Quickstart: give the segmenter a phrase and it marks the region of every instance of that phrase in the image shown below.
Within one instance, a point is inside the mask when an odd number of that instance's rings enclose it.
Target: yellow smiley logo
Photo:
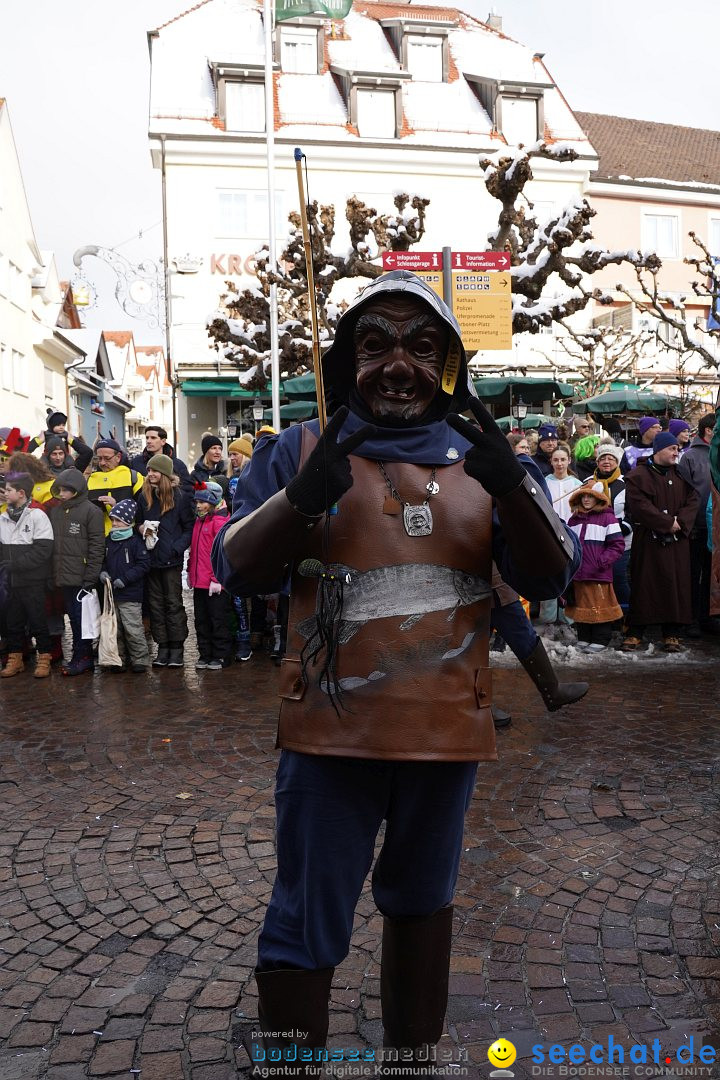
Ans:
[[[513,1064],[517,1055],[515,1047],[512,1043],[502,1038],[497,1040],[489,1047],[488,1054],[488,1059],[492,1065],[502,1068],[507,1067]]]

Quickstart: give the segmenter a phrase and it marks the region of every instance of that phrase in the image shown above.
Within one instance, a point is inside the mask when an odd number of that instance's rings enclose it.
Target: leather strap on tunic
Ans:
[[[326,559],[322,550],[324,522],[308,533],[293,565],[287,651],[280,672],[281,705],[277,745],[283,748],[313,754],[379,759],[468,761],[496,759],[488,653],[491,565],[491,498],[464,470],[461,462],[438,470],[439,493],[429,501],[435,526],[429,536],[408,537],[401,515],[383,512],[389,492],[375,462],[352,455],[353,486],[340,501],[337,515],[330,518],[330,551]],[[346,567],[351,579],[345,587],[336,676],[342,689],[342,705],[336,713],[326,690],[318,686],[320,666],[309,666],[307,684],[302,678],[301,651],[313,629],[318,578],[301,576],[297,567],[308,558]],[[407,503],[420,504],[426,499],[430,468],[393,462],[386,466],[396,489]],[[302,460],[316,440],[304,430]]]

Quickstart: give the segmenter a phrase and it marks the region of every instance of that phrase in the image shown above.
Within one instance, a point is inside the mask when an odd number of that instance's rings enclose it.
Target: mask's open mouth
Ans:
[[[415,396],[415,385],[403,386],[392,386],[382,382],[377,382],[377,392],[384,398],[388,400],[405,401],[411,401]]]

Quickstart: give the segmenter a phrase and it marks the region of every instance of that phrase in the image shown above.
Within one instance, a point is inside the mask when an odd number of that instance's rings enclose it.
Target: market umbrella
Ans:
[[[654,415],[658,413],[665,413],[671,405],[671,401],[666,394],[652,391],[640,391],[630,388],[612,391],[576,402],[573,406],[573,412],[578,413],[589,412],[600,415],[607,415],[627,413],[636,413],[640,415]]]
[[[551,417],[541,414],[528,414],[520,423],[521,430],[528,430],[537,428],[542,424],[555,422]],[[502,431],[507,432],[518,425],[518,420],[514,417],[507,416],[495,420]]]
[[[317,401],[292,401],[280,406],[280,417],[284,420],[306,420],[318,416]],[[272,409],[266,409],[263,415],[265,420],[272,420]]]
[[[283,394],[292,400],[301,399],[305,401],[316,398],[315,374],[311,372],[291,378],[285,379],[283,383]]]

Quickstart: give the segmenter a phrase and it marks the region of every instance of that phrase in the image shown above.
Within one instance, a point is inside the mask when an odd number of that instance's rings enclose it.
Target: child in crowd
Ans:
[[[134,499],[124,499],[114,505],[109,511],[111,529],[106,541],[104,567],[99,579],[112,585],[116,608],[118,653],[126,658],[126,666],[134,673],[144,673],[149,669],[149,653],[142,620],[142,605],[144,580],[150,569],[150,554],[144,542],[135,532],[133,526],[137,509]]]
[[[196,519],[192,535],[188,568],[189,583],[193,590],[194,616],[199,657],[196,665],[197,669],[220,670],[232,664],[232,637],[230,629],[230,618],[232,607],[230,595],[222,587],[213,573],[210,557],[214,539],[227,520],[227,514],[217,512],[221,498],[216,491],[202,484],[195,492]]]
[[[50,676],[50,638],[45,613],[45,587],[51,571],[53,546],[53,533],[49,518],[32,500],[33,478],[27,473],[10,473],[5,475],[5,493],[6,507],[0,515],[0,562],[6,578],[7,594],[4,602],[9,650],[8,662],[1,674],[1,678],[10,678],[24,671],[23,650],[26,628],[35,641],[37,649],[37,657],[34,675],[37,679]]]
[[[570,472],[571,457],[568,448],[563,445],[556,448],[549,457],[553,472],[545,478],[551,496],[554,510],[566,523],[571,513],[569,501],[569,495],[583,483]]]
[[[602,651],[610,642],[613,622],[622,617],[622,611],[617,601],[612,584],[614,563],[624,554],[624,540],[619,523],[610,507],[610,499],[602,483],[591,479],[588,483],[575,490],[569,497],[572,514],[567,524],[579,537],[582,548],[582,562],[573,580],[574,599],[565,611],[575,622],[578,635],[578,647],[594,651]]]
[[[230,443],[228,448],[229,462],[228,469],[229,487],[227,501],[230,512],[232,512],[235,491],[240,476],[252,457],[253,445],[249,436],[244,435]]]
[[[88,500],[88,486],[84,475],[74,467],[61,473],[52,487],[52,494],[58,501],[49,512],[54,535],[53,566],[54,584],[63,591],[65,612],[69,617],[72,630],[73,649],[71,662],[62,666],[63,675],[76,676],[93,671],[92,640],[82,638],[82,595],[96,587],[103,564],[105,543],[104,511]]]

